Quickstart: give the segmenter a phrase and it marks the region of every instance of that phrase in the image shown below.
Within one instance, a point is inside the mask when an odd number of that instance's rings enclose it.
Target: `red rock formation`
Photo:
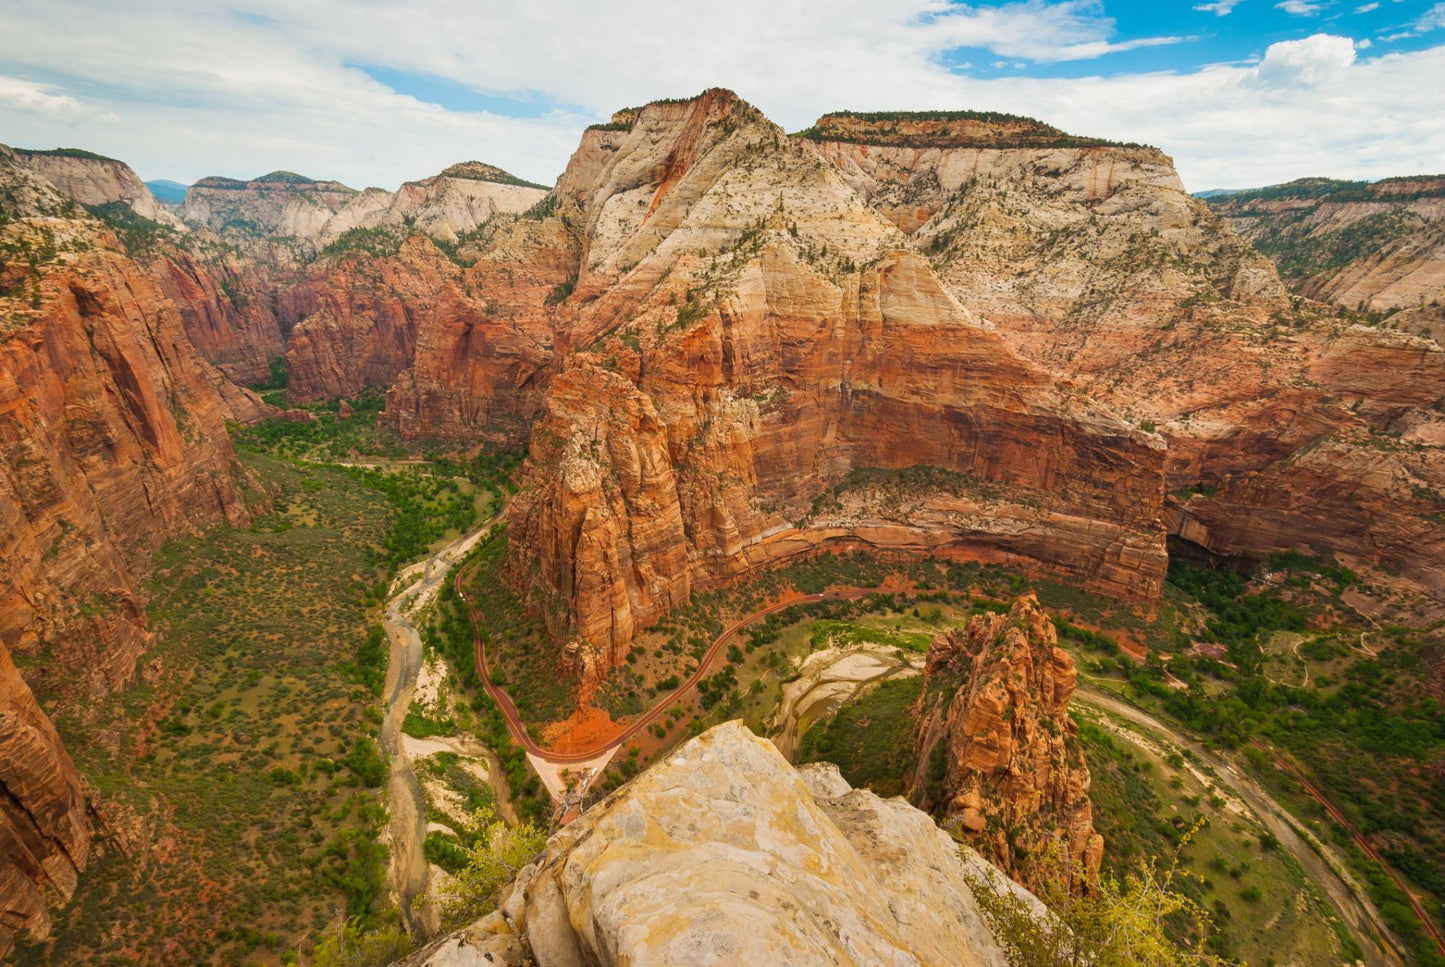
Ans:
[[[1172,530],[1222,553],[1257,555],[1292,547],[1311,547],[1404,571],[1428,587],[1438,587],[1445,560],[1430,524],[1445,488],[1437,438],[1445,435],[1436,407],[1445,373],[1445,355],[1435,343],[1349,323],[1331,310],[1289,299],[1269,263],[1200,202],[1185,194],[1167,157],[1152,149],[1132,147],[1016,147],[1013,142],[949,144],[906,115],[850,128],[847,139],[810,142],[848,181],[912,234],[954,294],[989,320],[1020,353],[1166,439],[1168,490],[1202,489],[1212,493],[1170,499]],[[1402,447],[1391,440],[1407,433],[1425,449]]]
[[[927,773],[940,742],[945,769],[937,788],[918,781],[924,808],[942,815],[944,824],[957,828],[970,845],[1026,886],[1034,882],[1035,863],[1064,859],[1087,881],[1098,874],[1105,844],[1094,830],[1089,792],[1091,777],[1077,740],[1077,728],[1067,711],[1078,677],[1072,657],[1058,647],[1055,629],[1032,595],[1017,600],[1007,615],[975,615],[965,628],[940,634],[929,647],[917,713],[920,723],[920,773]]]
[[[355,396],[367,389],[386,389],[413,363],[419,326],[446,326],[477,311],[461,280],[461,270],[424,237],[415,236],[404,242],[395,257],[377,257],[353,251],[312,264],[299,288],[306,291],[288,296],[293,305],[304,305],[305,314],[290,332],[286,350],[289,401],[306,402]]]
[[[692,101],[647,106],[632,116],[630,132],[592,132],[570,167],[553,197],[568,225],[584,224],[573,317],[556,316],[558,349],[567,355],[533,436],[526,484],[512,511],[513,580],[548,602],[557,635],[578,634],[615,664],[635,630],[655,620],[689,593],[832,541],[862,541],[882,547],[931,549],[1048,563],[1097,588],[1149,601],[1163,579],[1161,445],[1104,412],[1067,399],[954,300],[894,227],[874,213],[827,165],[727,92],[710,92]],[[815,498],[859,467],[901,470],[920,464],[944,468],[959,485],[912,495],[906,511],[874,491],[855,491],[826,511],[809,511]]]
[[[254,419],[261,404],[204,362],[186,338],[180,315],[141,266],[122,255],[114,236],[0,151],[0,184],[8,201],[0,234],[7,249],[24,257],[0,268],[0,561],[0,775],[0,944],[3,949],[18,929],[45,930],[43,898],[67,896],[86,857],[88,843],[76,773],[29,690],[32,685],[74,700],[126,684],[148,639],[135,573],[165,536],[218,520],[245,521],[248,515],[236,489],[225,419]],[[42,653],[45,662],[25,665],[30,682],[21,681],[9,656]]]
[[[272,304],[273,288],[257,266],[238,259],[202,260],[184,251],[177,251],[154,261],[149,268],[159,287],[180,313],[187,337],[200,353],[232,381],[244,385],[263,384],[270,376],[271,361],[286,354],[286,343]]]

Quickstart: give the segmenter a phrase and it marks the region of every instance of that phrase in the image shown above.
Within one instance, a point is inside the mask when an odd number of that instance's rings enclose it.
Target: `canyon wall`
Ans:
[[[1372,183],[1310,178],[1258,190],[1211,197],[1207,203],[1246,239],[1275,261],[1284,280],[1306,296],[1356,309],[1394,310],[1428,307],[1438,308],[1445,294],[1445,175],[1382,179]]]
[[[225,420],[255,420],[261,404],[204,361],[187,339],[180,313],[143,267],[124,255],[115,236],[8,151],[0,147],[0,185],[5,201],[0,226],[0,561],[0,761],[0,839],[9,844],[0,854],[0,947],[6,947],[17,930],[46,930],[45,903],[68,895],[88,854],[89,833],[76,772],[31,689],[72,701],[127,685],[149,640],[136,575],[165,536],[216,521],[244,522],[248,515],[237,489]]]
[[[997,328],[1009,345],[1063,382],[1165,438],[1169,525],[1176,532],[1221,553],[1259,555],[1291,547],[1310,547],[1400,571],[1436,590],[1445,558],[1429,523],[1440,511],[1445,479],[1439,446],[1445,354],[1433,339],[1361,324],[1325,306],[1290,297],[1271,264],[1203,203],[1185,194],[1168,158],[1154,149],[1106,144],[985,144],[987,135],[965,125],[952,133],[925,115],[896,114],[855,122],[840,114],[810,130],[807,143],[912,236],[955,296]]]
[[[576,285],[554,315],[554,377],[532,436],[524,486],[512,508],[510,580],[546,603],[556,637],[580,637],[595,654],[582,664],[604,669],[622,660],[632,635],[702,588],[715,586],[753,568],[842,541],[1050,564],[1090,587],[1148,602],[1162,583],[1162,441],[1062,392],[959,304],[893,225],[875,213],[835,170],[729,92],[713,91],[691,101],[649,105],[632,114],[629,129],[591,132],[552,196],[557,211],[542,222],[578,226]],[[901,472],[923,464],[951,475],[948,488],[925,487],[906,512],[867,488],[817,503],[857,467]]]

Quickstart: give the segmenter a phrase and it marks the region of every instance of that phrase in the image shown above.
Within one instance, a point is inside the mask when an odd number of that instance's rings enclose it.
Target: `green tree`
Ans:
[[[436,899],[444,926],[454,927],[482,917],[493,909],[496,891],[539,854],[547,842],[547,832],[530,822],[510,827],[497,816],[495,807],[490,804],[471,813],[462,839],[473,845],[462,847],[466,855],[465,865],[448,884],[441,888]]]
[[[359,918],[352,918],[342,923],[337,923],[328,929],[317,944],[313,956],[313,967],[383,967],[411,952],[414,947],[404,932],[394,925],[375,931],[367,931]]]

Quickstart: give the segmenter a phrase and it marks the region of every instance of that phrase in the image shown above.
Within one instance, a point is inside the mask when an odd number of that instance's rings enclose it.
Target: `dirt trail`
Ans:
[[[1404,967],[1406,961],[1393,944],[1387,927],[1365,891],[1337,856],[1270,796],[1251,778],[1237,770],[1230,762],[1212,753],[1153,716],[1113,696],[1081,683],[1074,695],[1075,701],[1099,708],[1139,726],[1155,731],[1180,747],[1191,751],[1198,761],[1212,769],[1216,780],[1237,795],[1266,827],[1300,863],[1314,882],[1318,884],[1345,921],[1364,952],[1364,960],[1368,967]]]

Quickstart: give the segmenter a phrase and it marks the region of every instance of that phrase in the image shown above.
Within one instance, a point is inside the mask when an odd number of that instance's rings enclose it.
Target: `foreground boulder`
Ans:
[[[1007,962],[975,903],[967,878],[988,877],[1002,886],[1002,879],[971,850],[961,849],[926,816],[900,799],[884,800],[865,790],[852,790],[832,765],[818,764],[796,770],[768,743],[732,721],[693,739],[552,838],[542,856],[502,890],[500,910],[406,959],[408,967],[535,963],[543,965],[842,964],[1001,966]]]

